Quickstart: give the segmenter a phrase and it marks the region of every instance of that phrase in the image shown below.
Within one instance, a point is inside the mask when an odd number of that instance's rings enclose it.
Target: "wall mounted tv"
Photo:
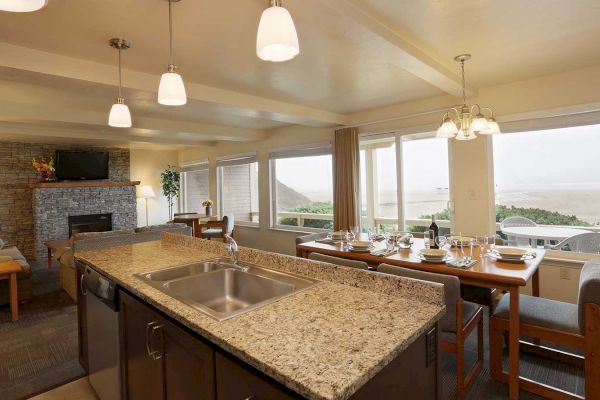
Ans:
[[[108,152],[86,152],[64,151],[58,150],[56,153],[56,168],[55,175],[58,180],[68,181],[79,180],[93,180],[108,179],[109,171],[108,167],[109,157]]]

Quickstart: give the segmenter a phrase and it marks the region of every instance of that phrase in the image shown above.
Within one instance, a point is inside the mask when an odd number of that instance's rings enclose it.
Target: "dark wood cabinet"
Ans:
[[[87,309],[84,294],[83,282],[82,281],[85,268],[82,264],[77,263],[76,268],[77,290],[76,294],[77,298],[78,336],[79,362],[86,372],[88,371],[88,364],[87,321]]]
[[[130,400],[187,399],[214,399],[214,350],[203,340],[188,333],[146,304],[124,292],[120,292],[121,353],[124,388],[126,398]]]
[[[272,400],[276,399],[281,400],[301,399],[303,398],[259,372],[244,364],[232,356],[217,351],[216,356],[216,366],[217,400]]]

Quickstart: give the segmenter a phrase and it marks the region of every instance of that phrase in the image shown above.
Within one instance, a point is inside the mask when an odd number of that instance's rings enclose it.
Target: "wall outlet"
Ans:
[[[559,269],[560,279],[568,280],[572,279],[570,277],[570,269],[566,268],[561,268]]]
[[[468,194],[468,199],[471,200],[476,200],[476,191],[474,190],[470,190],[466,193]]]

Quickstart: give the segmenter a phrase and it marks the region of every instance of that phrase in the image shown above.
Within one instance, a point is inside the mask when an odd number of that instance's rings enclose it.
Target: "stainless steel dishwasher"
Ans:
[[[114,400],[121,399],[121,382],[119,348],[119,317],[117,285],[87,265],[80,281],[82,286],[81,290],[85,298],[87,310],[88,351],[89,382],[101,400]]]

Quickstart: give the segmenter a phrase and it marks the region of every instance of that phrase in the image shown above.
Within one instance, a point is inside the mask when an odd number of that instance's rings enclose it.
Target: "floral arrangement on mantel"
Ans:
[[[55,170],[54,163],[54,159],[51,157],[42,156],[38,158],[32,158],[32,166],[40,175],[40,182],[46,182],[50,181],[54,179],[54,174]]]
[[[212,211],[213,201],[209,199],[206,200],[202,202],[202,206],[205,207],[205,212],[207,216],[211,216],[212,215]]]

